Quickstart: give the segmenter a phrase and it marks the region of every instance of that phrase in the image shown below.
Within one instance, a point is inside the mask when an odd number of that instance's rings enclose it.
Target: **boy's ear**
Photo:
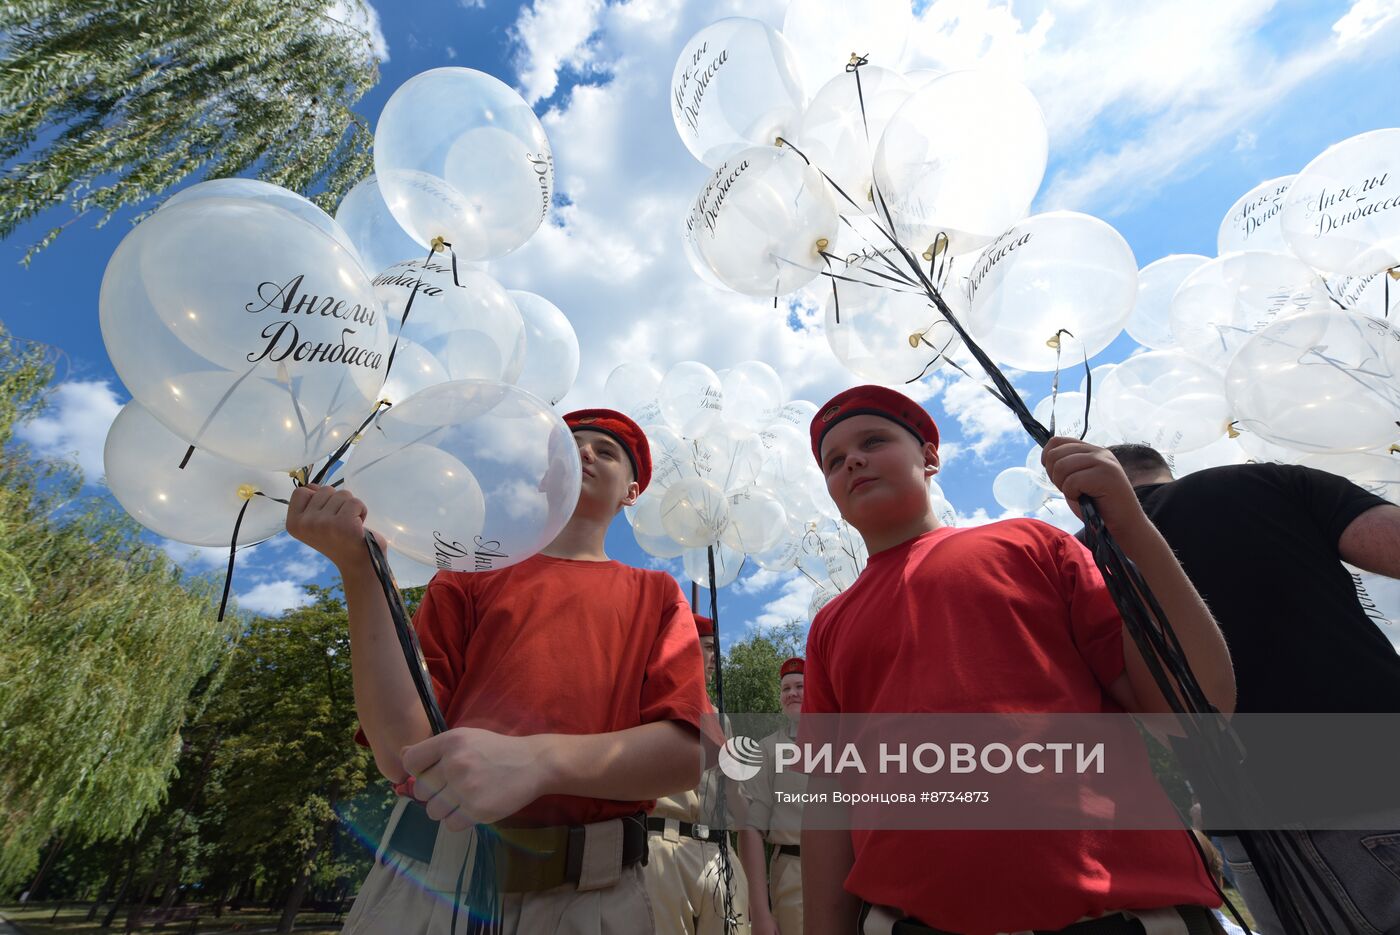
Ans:
[[[931,477],[939,472],[941,466],[938,448],[931,442],[924,445],[923,450],[925,461],[925,471],[926,475]]]
[[[629,483],[624,497],[622,501],[622,506],[634,506],[640,495],[640,491],[638,482],[634,481]]]

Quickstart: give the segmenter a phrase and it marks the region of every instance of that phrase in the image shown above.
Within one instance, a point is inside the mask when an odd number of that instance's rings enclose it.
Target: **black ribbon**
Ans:
[[[381,585],[403,655],[431,728],[433,736],[447,731],[445,719],[435,697],[429,673],[419,643],[386,558],[373,532],[366,529],[364,537],[373,570]]]
[[[718,843],[721,865],[720,874],[724,903],[724,932],[728,935],[735,930],[736,922],[733,905],[733,870],[728,843],[728,816],[725,778],[721,770],[718,781],[716,807],[722,832]],[[722,736],[725,715],[719,618],[717,596],[717,581],[714,546],[709,545],[707,551],[710,616],[713,624],[715,645],[715,676],[716,706],[719,712],[719,722]]]

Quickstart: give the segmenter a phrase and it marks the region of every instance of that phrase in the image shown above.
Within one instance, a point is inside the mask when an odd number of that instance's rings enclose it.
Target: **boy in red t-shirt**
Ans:
[[[367,510],[349,491],[308,485],[295,491],[288,512],[288,532],[334,561],[346,589],[357,714],[379,769],[401,792],[375,862],[347,921],[346,932],[434,933],[468,929],[469,909],[462,899],[483,847],[490,847],[504,933],[585,931],[629,934],[650,928],[651,912],[639,867],[646,852],[645,812],[657,797],[696,786],[703,760],[699,730],[709,708],[694,621],[677,583],[667,573],[631,568],[606,558],[603,539],[617,511],[634,502],[651,477],[650,451],[640,427],[619,412],[597,409],[567,414],[582,461],[581,493],[573,516],[558,537],[538,555],[505,569],[475,573],[439,572],[429,584],[414,624],[449,730],[434,737],[399,649],[388,608],[363,544]],[[495,826],[487,845],[472,830],[478,823]]]
[[[940,469],[937,428],[922,407],[893,390],[867,385],[840,393],[819,410],[811,425],[811,446],[840,514],[866,539],[870,560],[856,582],[819,611],[808,638],[801,743],[808,742],[810,715],[885,713],[1168,713],[1167,707],[1086,550],[1068,534],[1037,520],[1015,519],[964,529],[942,527],[928,502],[928,480]],[[907,933],[952,932],[966,935],[1068,929],[1079,935],[1141,932],[1146,918],[1155,932],[1212,932],[1207,909],[1219,901],[1185,831],[1084,830],[1004,831],[858,830],[803,830],[802,846],[806,935],[859,931]],[[1078,513],[1078,497],[1092,496],[1113,535],[1156,593],[1207,696],[1222,712],[1233,710],[1234,684],[1227,648],[1212,618],[1161,537],[1144,515],[1120,466],[1108,451],[1073,439],[1055,438],[1042,455],[1048,474]],[[809,792],[830,792],[839,787],[833,778],[812,775]]]

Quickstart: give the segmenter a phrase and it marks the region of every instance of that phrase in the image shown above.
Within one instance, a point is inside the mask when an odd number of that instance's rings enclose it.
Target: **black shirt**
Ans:
[[[1338,544],[1344,529],[1361,514],[1389,502],[1333,474],[1296,465],[1247,464],[1204,469],[1172,482],[1135,488],[1143,508],[1177,555],[1185,571],[1213,613],[1229,645],[1236,674],[1238,712],[1400,712],[1400,656],[1360,605],[1351,575],[1340,562]]]

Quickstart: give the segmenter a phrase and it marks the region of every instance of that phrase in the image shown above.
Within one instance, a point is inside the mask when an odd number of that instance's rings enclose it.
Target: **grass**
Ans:
[[[100,924],[107,907],[100,909],[95,920],[87,923],[86,916],[91,903],[64,904],[54,920],[56,903],[29,905],[8,904],[0,905],[0,916],[28,935],[111,935],[125,931],[126,909],[119,912],[110,929],[102,929]],[[237,932],[246,935],[275,932],[281,912],[250,908],[235,912],[225,908],[222,918],[215,918],[212,912],[199,915],[197,933]],[[331,935],[340,931],[341,925],[334,923],[334,915],[329,913],[300,912],[297,917],[295,932],[299,935]],[[190,922],[166,924],[159,931],[163,933],[183,933],[189,930]],[[146,925],[136,931],[154,931]]]

